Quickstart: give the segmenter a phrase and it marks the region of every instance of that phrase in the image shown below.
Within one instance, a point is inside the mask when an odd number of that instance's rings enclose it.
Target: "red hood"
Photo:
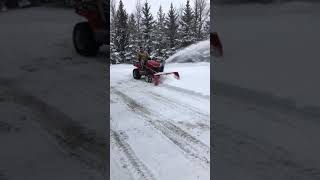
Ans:
[[[147,66],[152,67],[160,67],[160,62],[155,59],[151,60],[148,60],[147,62]]]

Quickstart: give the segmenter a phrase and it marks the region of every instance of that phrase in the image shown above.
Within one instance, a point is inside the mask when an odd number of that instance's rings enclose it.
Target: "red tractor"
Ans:
[[[173,76],[177,79],[180,79],[179,73],[177,72],[163,72],[164,68],[165,62],[164,60],[153,59],[148,59],[143,68],[142,65],[139,61],[134,61],[133,65],[137,68],[133,69],[133,78],[135,79],[139,79],[143,76],[145,76],[145,80],[150,83],[152,83],[152,82],[156,85],[158,85],[160,82],[160,76],[167,75],[175,75]]]
[[[109,43],[109,26],[107,22],[110,16],[109,13],[109,0],[75,0],[74,4],[75,12],[81,16],[86,17],[87,21],[77,23],[74,27],[73,34],[73,40],[74,46],[77,52],[82,55],[87,56],[94,56],[98,53],[100,46]]]

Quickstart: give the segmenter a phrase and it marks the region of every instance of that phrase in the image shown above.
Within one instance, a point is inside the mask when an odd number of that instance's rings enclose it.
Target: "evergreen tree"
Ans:
[[[203,35],[202,35],[204,39],[206,39],[210,38],[210,20],[207,20],[205,23],[203,30]]]
[[[133,40],[135,40],[137,32],[136,20],[134,14],[131,14],[129,20],[128,19],[128,24],[129,38]]]
[[[186,6],[185,7],[183,11],[183,15],[182,15],[180,23],[181,27],[181,28],[182,46],[186,46],[191,44],[195,41],[194,36],[194,32],[192,28],[193,24],[193,15],[192,8],[191,8],[189,0],[187,0]]]
[[[129,40],[128,45],[126,49],[127,53],[126,54],[126,58],[128,61],[132,61],[136,56],[136,51],[138,48],[138,41],[137,26],[136,19],[134,14],[131,14],[129,19],[128,24]]]
[[[155,52],[158,57],[161,56],[163,56],[166,49],[167,43],[166,44],[165,31],[165,13],[163,11],[161,5],[157,14],[157,21],[156,26],[154,32],[155,30],[155,48],[156,52]]]
[[[175,9],[173,7],[172,2],[170,8],[170,9],[167,16],[166,23],[166,36],[168,37],[169,43],[169,47],[174,48],[176,44],[177,33],[178,27],[177,18],[178,18],[176,14]]]
[[[110,43],[114,43],[115,35],[115,29],[116,13],[116,4],[115,0],[111,0],[110,5]]]
[[[116,13],[115,24],[114,23],[115,29],[114,45],[117,52],[119,52],[121,57],[125,57],[124,56],[125,49],[128,44],[128,36],[129,36],[127,20],[128,20],[128,15],[125,10],[123,4],[122,0],[120,0],[118,9]]]
[[[150,11],[150,7],[147,1],[146,1],[142,9],[142,27],[143,35],[144,45],[146,49],[150,54],[153,49],[152,48],[152,41],[154,37],[153,30],[153,23],[154,25],[153,17]]]

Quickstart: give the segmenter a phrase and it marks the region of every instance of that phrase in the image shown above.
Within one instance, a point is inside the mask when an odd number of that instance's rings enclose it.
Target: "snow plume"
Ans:
[[[209,62],[210,58],[210,44],[209,40],[204,40],[188,46],[178,51],[173,55],[166,60],[167,63],[178,63],[197,62]]]

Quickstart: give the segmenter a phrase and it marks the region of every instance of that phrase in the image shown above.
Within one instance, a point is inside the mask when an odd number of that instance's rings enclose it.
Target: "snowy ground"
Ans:
[[[143,80],[137,80],[133,79],[132,75],[133,65],[112,65],[110,70],[111,74],[111,156],[111,180],[135,179],[137,180],[150,179],[165,180],[169,179],[200,180],[206,180],[210,179],[210,97],[210,64],[206,62],[200,63],[190,63],[174,64],[168,63],[165,68],[165,71],[179,71],[182,80],[178,80],[168,77],[163,79],[162,84],[158,86],[147,83]]]
[[[216,29],[219,33],[222,42],[224,46],[224,58],[215,60],[212,76],[213,87],[211,93],[214,108],[212,137],[214,142],[214,179],[232,179],[273,180],[320,180],[320,144],[318,139],[320,130],[319,119],[319,107],[320,103],[319,94],[320,89],[319,82],[319,56],[318,49],[320,21],[320,4],[296,3],[285,3],[282,4],[258,5],[216,6]],[[302,105],[312,105],[316,107],[303,108]]]
[[[250,5],[220,6],[216,7],[216,29],[219,33],[222,42],[224,46],[225,58],[221,61],[215,63],[214,76],[216,80],[227,82],[241,87],[253,89],[259,91],[269,92],[277,96],[291,99],[297,102],[299,106],[309,105],[320,106],[320,86],[318,82],[320,61],[319,58],[318,44],[320,40],[319,31],[320,33],[320,3],[314,3],[294,2],[290,3],[263,5]]]
[[[84,180],[95,179],[106,179],[106,169],[107,148],[106,141],[107,122],[105,117],[106,107],[106,99],[105,58],[101,56],[94,58],[87,58],[79,56],[75,51],[72,44],[72,29],[75,23],[82,21],[81,17],[76,15],[72,9],[64,9],[45,7],[35,7],[37,8],[15,9],[0,13],[0,60],[0,149],[0,179],[17,180],[23,179],[30,180],[80,179]]]

